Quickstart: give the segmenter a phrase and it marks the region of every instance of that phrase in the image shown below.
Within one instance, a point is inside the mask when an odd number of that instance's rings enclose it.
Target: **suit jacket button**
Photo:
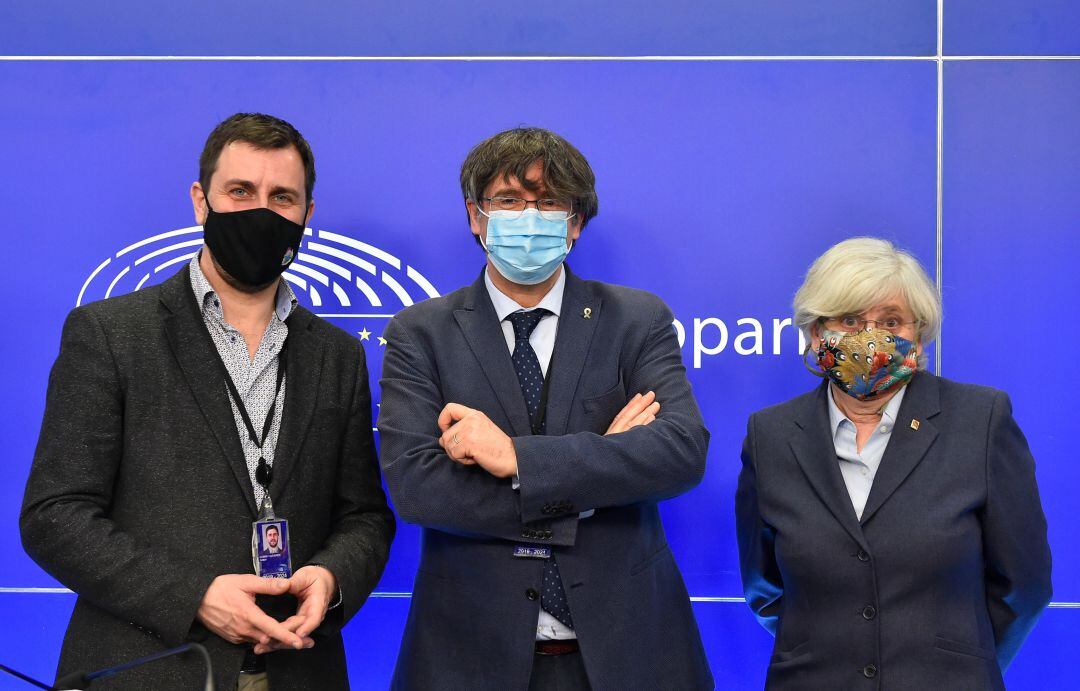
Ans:
[[[875,618],[877,612],[875,607],[871,605],[867,605],[867,606],[863,608],[862,613],[863,618],[869,621]]]
[[[864,549],[860,549],[857,554],[858,559],[863,562],[867,562],[870,560],[870,556]]]
[[[875,665],[871,664],[865,666],[862,670],[863,675],[867,678],[871,679],[875,677],[878,671]]]
[[[531,601],[535,601],[538,599],[539,595],[538,591],[533,588],[528,588],[525,592],[526,598]]]

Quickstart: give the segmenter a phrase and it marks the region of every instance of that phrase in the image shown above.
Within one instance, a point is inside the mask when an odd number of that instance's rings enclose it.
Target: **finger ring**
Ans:
[[[452,446],[457,446],[460,442],[461,441],[458,434],[455,434],[452,440]]]

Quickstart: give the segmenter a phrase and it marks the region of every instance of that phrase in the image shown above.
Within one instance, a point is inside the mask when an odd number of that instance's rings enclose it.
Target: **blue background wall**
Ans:
[[[459,163],[472,145],[496,131],[525,123],[554,128],[579,146],[596,169],[602,210],[569,258],[579,275],[651,289],[669,301],[685,334],[684,357],[714,440],[703,485],[664,507],[670,540],[684,571],[719,688],[761,688],[772,642],[741,602],[731,504],[748,413],[814,386],[800,363],[798,336],[776,323],[790,316],[790,299],[810,261],[833,243],[854,234],[881,234],[914,251],[933,275],[940,260],[946,319],[938,362],[942,375],[1006,389],[1035,452],[1055,559],[1055,601],[1006,677],[1011,689],[1076,688],[1080,673],[1059,662],[1074,646],[1080,583],[1070,499],[1080,480],[1071,446],[1071,345],[1080,335],[1071,298],[1078,289],[1080,61],[1017,59],[1077,52],[1078,6],[1065,2],[945,0],[941,55],[935,1],[850,0],[735,2],[556,2],[520,8],[483,0],[465,3],[260,3],[258,11],[201,0],[165,8],[123,0],[101,8],[50,1],[0,7],[0,52],[55,58],[0,60],[0,131],[6,132],[4,226],[8,240],[5,302],[17,320],[0,342],[9,385],[1,410],[9,480],[0,487],[0,661],[48,678],[74,598],[22,554],[16,520],[63,318],[85,288],[84,301],[102,298],[124,265],[114,294],[159,281],[180,265],[151,270],[191,249],[165,249],[198,234],[163,240],[117,256],[126,246],[194,223],[187,192],[206,133],[236,110],[271,112],[295,123],[313,144],[319,166],[312,241],[327,231],[369,244],[401,263],[366,257],[401,282],[410,300],[425,296],[420,282],[405,280],[410,266],[442,293],[473,280],[484,260],[469,235],[456,182]],[[345,630],[355,688],[384,688],[392,669],[417,559],[418,530],[402,524],[380,591]],[[386,280],[372,282],[382,304],[341,305],[307,273],[303,301],[347,330],[372,332],[365,346],[377,376],[385,319],[404,303]],[[219,59],[254,56],[360,56],[371,59]],[[219,56],[214,59],[87,59],[96,56]]]

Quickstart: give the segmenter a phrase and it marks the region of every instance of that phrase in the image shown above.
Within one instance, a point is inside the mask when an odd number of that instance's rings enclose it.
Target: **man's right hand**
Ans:
[[[281,623],[264,613],[254,601],[257,594],[282,595],[289,591],[289,581],[285,579],[264,578],[251,574],[226,574],[215,578],[204,595],[197,612],[197,618],[213,633],[234,644],[258,644],[265,645],[273,641],[282,646],[295,649],[304,649],[306,641]]]
[[[660,403],[655,400],[655,394],[652,390],[644,394],[636,394],[616,416],[604,436],[623,432],[638,425],[647,425],[654,421],[660,409]]]

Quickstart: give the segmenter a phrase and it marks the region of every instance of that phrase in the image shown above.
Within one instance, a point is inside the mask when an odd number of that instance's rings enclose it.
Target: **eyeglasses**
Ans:
[[[856,315],[845,315],[840,317],[826,318],[821,320],[827,328],[848,332],[855,332],[866,329],[870,323],[875,325],[873,326],[895,333],[906,326],[919,326],[922,322],[918,320],[905,322],[896,317],[887,317],[880,320],[864,319]]]
[[[488,211],[495,211],[517,213],[513,215],[506,214],[511,219],[518,219],[530,204],[534,205],[541,217],[547,220],[556,221],[568,220],[574,216],[571,202],[565,200],[548,198],[536,200],[528,200],[521,198],[505,196],[480,197],[480,200],[488,203]]]

